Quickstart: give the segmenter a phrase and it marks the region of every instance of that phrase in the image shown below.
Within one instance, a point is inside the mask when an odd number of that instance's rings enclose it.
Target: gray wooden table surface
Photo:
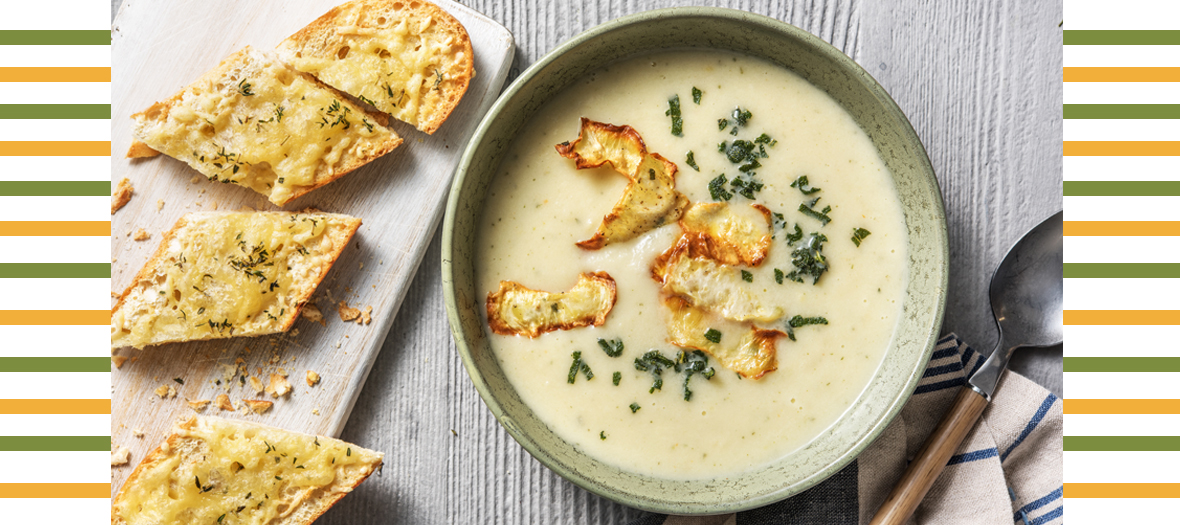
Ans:
[[[854,58],[882,84],[909,118],[928,151],[942,190],[949,225],[951,272],[944,332],[955,332],[978,349],[988,352],[997,339],[987,300],[987,282],[995,266],[1023,232],[1062,208],[1062,87],[1062,2],[999,0],[790,0],[695,2],[747,10],[794,24],[824,39]],[[342,437],[387,453],[383,475],[373,477],[319,520],[324,524],[381,523],[623,523],[641,513],[582,491],[543,467],[509,437],[486,409],[464,371],[447,328],[440,278],[440,236],[436,234]],[[591,27],[630,13],[694,2],[635,1],[460,0],[507,27],[517,39],[514,76],[562,42]],[[1011,366],[1061,396],[1062,390],[1062,349],[1058,348],[1020,353]],[[112,18],[119,1],[112,0]]]

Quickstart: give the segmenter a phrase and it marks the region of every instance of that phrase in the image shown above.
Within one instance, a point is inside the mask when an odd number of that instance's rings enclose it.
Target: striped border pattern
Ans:
[[[0,237],[6,248],[0,251],[0,365],[0,471],[0,504],[5,522],[52,523],[105,523],[109,516],[110,488],[111,410],[108,295],[111,273],[109,200],[112,188],[110,181],[110,4],[88,0],[66,0],[52,3],[12,5],[0,27],[0,135]],[[76,100],[61,100],[61,92],[77,93]]]
[[[1063,321],[1067,342],[1064,361],[1064,498],[1068,498],[1072,523],[1135,523],[1173,520],[1180,510],[1180,407],[1180,392],[1174,386],[1180,378],[1180,356],[1175,343],[1180,333],[1180,193],[1180,25],[1180,2],[1129,0],[1116,6],[1091,0],[1065,0],[1063,129],[1065,236]]]

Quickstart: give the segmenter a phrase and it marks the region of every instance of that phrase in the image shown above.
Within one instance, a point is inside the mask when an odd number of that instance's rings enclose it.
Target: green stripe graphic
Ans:
[[[111,192],[110,181],[0,181],[0,196],[109,196]]]
[[[1063,118],[1068,119],[1180,119],[1180,104],[1063,104]]]
[[[1063,45],[1180,45],[1180,30],[1064,30]]]
[[[0,451],[109,451],[111,444],[111,436],[0,436]]]
[[[1068,451],[1180,451],[1180,436],[1063,436],[1063,450]]]
[[[1064,181],[1063,186],[1063,196],[1180,196],[1180,181]]]
[[[1063,263],[1063,278],[1180,278],[1180,263]]]
[[[109,104],[0,104],[0,119],[111,119],[111,110]]]
[[[0,263],[0,278],[111,278],[111,263]]]
[[[1180,372],[1180,357],[1065,357],[1063,369],[1066,372]]]
[[[111,45],[111,30],[2,30],[0,34],[0,45]]]
[[[0,357],[0,372],[18,372],[25,373],[48,372],[110,372],[111,361],[109,357]]]

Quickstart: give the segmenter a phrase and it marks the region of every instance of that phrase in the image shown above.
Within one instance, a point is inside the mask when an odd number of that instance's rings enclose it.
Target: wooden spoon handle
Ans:
[[[988,403],[985,397],[970,388],[963,388],[948,411],[877,512],[869,525],[902,525],[911,516],[982,413]]]

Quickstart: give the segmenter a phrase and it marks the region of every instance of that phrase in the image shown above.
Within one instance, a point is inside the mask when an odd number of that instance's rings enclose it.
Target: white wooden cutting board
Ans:
[[[262,415],[225,412],[209,406],[203,414],[246,419],[297,431],[336,436],[343,428],[439,220],[453,174],[468,138],[500,92],[513,58],[513,37],[503,26],[464,6],[445,0],[433,0],[463,23],[473,43],[476,75],[460,104],[435,135],[427,135],[396,120],[391,126],[406,140],[401,147],[363,168],[288,204],[282,209],[297,210],[310,207],[362,217],[363,225],[313,296],[327,321],[326,327],[300,318],[288,334],[121,350],[116,354],[137,358],[112,371],[112,442],[131,450],[133,466],[162,441],[175,420],[194,413],[184,400],[205,400],[226,392],[237,407],[244,398],[274,400],[274,408]],[[164,156],[133,161],[121,157],[131,143],[129,116],[173,94],[231,53],[247,45],[268,50],[342,1],[338,0],[287,0],[270,2],[125,0],[112,27],[112,180],[130,179],[136,191],[130,203],[112,217],[112,291],[121,292],[155,249],[162,235],[185,213],[204,210],[277,209],[258,194],[237,186],[190,180],[198,173],[179,161]],[[234,366],[238,359],[264,382],[281,367],[295,388],[287,397],[276,399],[242,385],[239,373],[225,382],[225,365]],[[335,306],[341,299],[356,307],[373,306],[372,323],[365,326],[340,321]],[[112,469],[112,494],[119,489],[132,468]],[[160,399],[154,392],[161,384],[176,388],[176,398]],[[318,386],[308,387],[304,378],[309,369],[323,377]],[[149,240],[136,243],[133,232],[141,228],[152,234]]]

